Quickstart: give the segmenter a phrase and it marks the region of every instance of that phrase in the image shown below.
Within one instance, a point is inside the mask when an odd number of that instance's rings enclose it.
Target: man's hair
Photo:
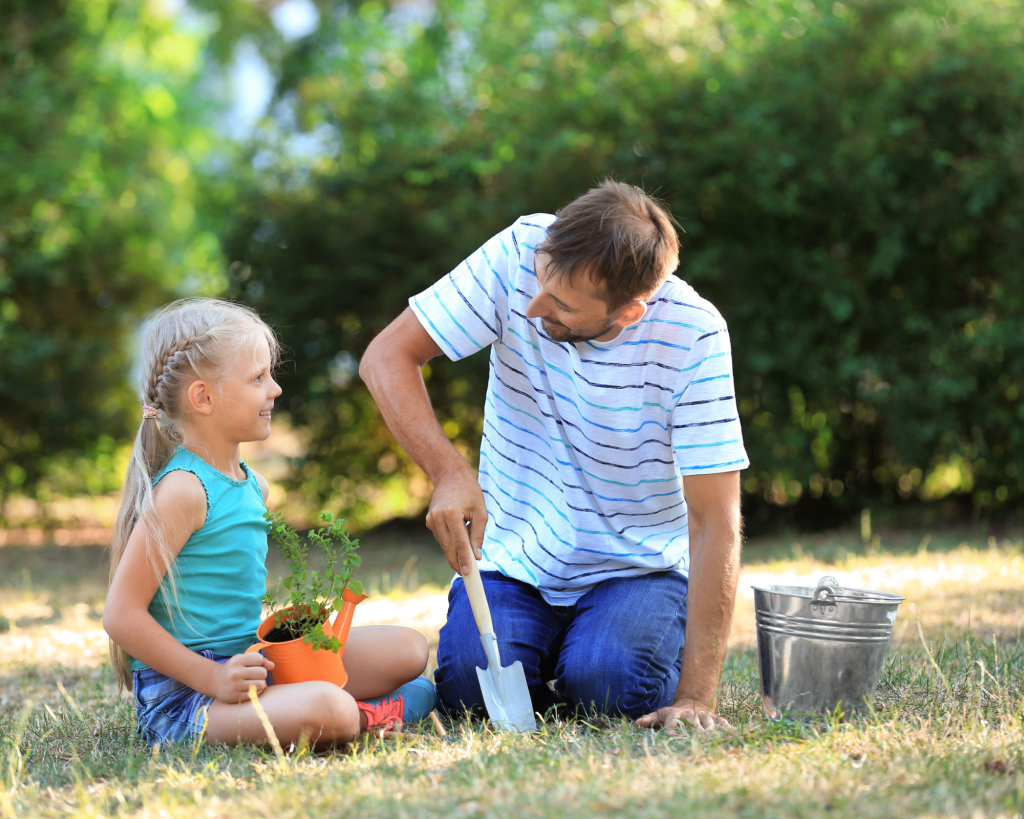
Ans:
[[[638,187],[618,182],[609,178],[558,211],[545,239],[536,252],[548,254],[547,271],[559,280],[572,285],[579,276],[588,276],[603,289],[602,296],[611,311],[642,295],[654,292],[678,265],[679,240],[670,215],[665,207]]]

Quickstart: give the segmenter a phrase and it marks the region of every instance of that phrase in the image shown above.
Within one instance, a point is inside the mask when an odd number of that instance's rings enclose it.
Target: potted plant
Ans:
[[[258,642],[248,652],[262,650],[275,664],[273,675],[275,682],[284,683],[325,680],[343,687],[347,681],[342,655],[356,605],[365,599],[360,582],[352,578],[352,570],[359,565],[358,542],[350,539],[343,520],[334,518],[330,512],[320,513],[325,526],[309,533],[308,540],[322,556],[323,568],[311,571],[309,565],[310,547],[283,518],[281,514],[267,511],[268,532],[281,548],[290,571],[283,584],[289,593],[288,599],[279,605],[270,591],[262,599],[271,612],[257,629]],[[338,613],[333,624],[328,620],[333,611]]]

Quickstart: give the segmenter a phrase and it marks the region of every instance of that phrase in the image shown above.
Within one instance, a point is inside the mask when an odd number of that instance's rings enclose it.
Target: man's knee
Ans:
[[[486,670],[489,665],[477,632],[470,636],[461,631],[447,634],[442,629],[437,653],[438,663],[434,676],[438,697],[442,710],[448,713],[467,711],[481,716],[484,712],[484,704],[476,668]],[[517,662],[522,664],[531,692],[542,684],[538,663],[541,653],[538,648],[519,641],[504,641],[499,638],[499,651],[502,668],[506,668]]]
[[[475,670],[477,657],[461,631],[455,635],[448,635],[442,628],[438,648],[438,666],[434,674],[434,678],[440,709],[449,714],[463,711],[476,712],[484,706],[479,684]]]
[[[528,685],[538,707],[548,704],[542,699],[545,693],[540,666],[547,653],[547,645],[555,625],[546,606],[533,599],[538,595],[517,581],[491,577],[492,573],[486,573],[485,579],[497,636],[502,667],[507,667],[518,661],[522,664]],[[440,634],[435,675],[435,682],[441,709],[449,713],[468,711],[482,715],[484,706],[476,668],[487,669],[488,661],[481,644],[479,631],[461,581],[457,580],[449,596],[448,619]]]
[[[685,637],[686,579],[674,573],[656,573],[636,578],[618,578],[600,583],[577,603],[577,615],[568,634],[558,664],[558,685],[564,699],[577,707],[601,713],[640,716],[668,704],[672,699],[679,677],[681,647]]]
[[[678,678],[678,667],[658,671],[646,660],[636,655],[632,646],[622,645],[613,640],[569,649],[563,653],[560,663],[558,684],[561,696],[568,703],[585,712],[636,718],[669,704]]]

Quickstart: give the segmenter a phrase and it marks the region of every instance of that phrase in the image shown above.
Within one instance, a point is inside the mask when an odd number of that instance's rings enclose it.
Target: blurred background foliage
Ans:
[[[198,212],[203,179],[198,171],[217,142],[205,121],[201,94],[196,93],[204,41],[153,5],[49,0],[2,0],[0,49],[0,497],[17,491],[35,494],[108,491],[118,487],[124,466],[115,453],[128,435],[138,408],[127,383],[134,325],[142,312],[183,292],[220,292],[225,284],[215,220]]]
[[[104,491],[119,481],[119,454],[137,422],[135,396],[127,385],[133,325],[144,311],[181,293],[218,293],[253,304],[274,324],[292,353],[281,377],[284,409],[304,444],[280,482],[300,501],[342,509],[357,527],[421,510],[430,488],[392,440],[356,372],[362,350],[408,300],[521,214],[554,211],[609,173],[665,198],[685,230],[679,273],[723,311],[732,334],[737,388],[752,468],[743,474],[748,528],[835,526],[872,507],[892,521],[1020,520],[1023,509],[1024,385],[1024,30],[1018,2],[713,0],[393,2],[197,0],[187,6],[93,0],[0,3],[9,28],[0,41],[0,396],[0,493]],[[433,361],[424,371],[444,429],[471,461],[479,441],[486,358]],[[243,46],[258,52],[272,83],[272,99],[256,130],[242,138],[225,134],[223,87],[214,81]],[[303,36],[283,36],[272,15],[300,2],[315,22]]]

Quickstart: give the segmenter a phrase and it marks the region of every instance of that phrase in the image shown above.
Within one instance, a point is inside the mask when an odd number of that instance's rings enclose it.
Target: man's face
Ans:
[[[600,296],[600,287],[588,276],[580,276],[570,285],[549,274],[547,268],[549,257],[545,254],[536,254],[535,267],[539,291],[527,306],[527,317],[541,319],[545,331],[552,340],[564,343],[578,343],[592,340],[609,341],[615,338],[623,328],[639,320],[645,311],[644,302],[638,299],[609,313],[607,304]]]

